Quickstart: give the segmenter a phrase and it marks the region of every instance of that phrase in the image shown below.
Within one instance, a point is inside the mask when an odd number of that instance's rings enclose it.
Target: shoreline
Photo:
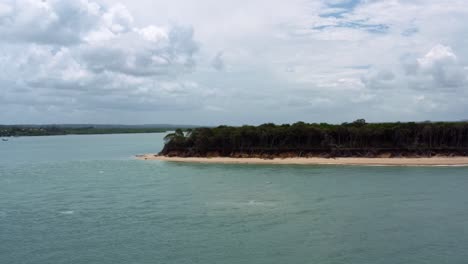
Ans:
[[[344,165],[367,166],[468,166],[468,157],[442,157],[420,158],[362,158],[358,157],[342,158],[322,158],[318,157],[304,158],[278,158],[272,159],[250,158],[241,158],[219,157],[208,158],[192,157],[174,157],[160,156],[156,154],[146,154],[142,155],[137,155],[136,158],[140,160],[154,160],[172,162],[197,163],[222,164],[256,164],[279,165]]]

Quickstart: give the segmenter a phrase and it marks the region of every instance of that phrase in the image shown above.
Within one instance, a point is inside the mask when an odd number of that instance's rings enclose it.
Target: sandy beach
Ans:
[[[261,158],[234,158],[224,157],[204,158],[190,157],[188,158],[159,156],[155,154],[146,154],[142,155],[138,155],[136,159],[145,160],[156,160],[172,162],[208,163],[225,164],[261,164],[304,165],[357,165],[380,166],[468,166],[468,157],[443,157],[421,158],[337,158],[329,158],[331,159],[317,157],[311,158],[260,159]]]

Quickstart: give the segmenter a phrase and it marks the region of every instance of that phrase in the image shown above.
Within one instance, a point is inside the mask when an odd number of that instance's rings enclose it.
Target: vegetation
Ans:
[[[0,126],[0,137],[21,136],[45,136],[60,135],[79,134],[83,135],[90,134],[112,134],[135,133],[153,133],[166,132],[174,129],[174,128],[135,126],[107,126],[103,125],[99,126],[80,126],[76,125],[62,126],[49,125],[39,126],[28,125],[20,126]]]
[[[370,157],[453,155],[468,156],[468,122],[464,122],[380,123],[368,123],[361,119],[353,122],[336,125],[323,123],[319,124],[310,124],[299,122],[292,125],[286,124],[282,125],[268,124],[257,126],[245,126],[239,127],[221,126],[214,128],[199,128],[185,132],[179,130],[165,137],[166,144],[160,154],[168,156],[197,157],[217,156],[236,157],[260,157],[264,158],[310,156],[339,157],[353,156]]]

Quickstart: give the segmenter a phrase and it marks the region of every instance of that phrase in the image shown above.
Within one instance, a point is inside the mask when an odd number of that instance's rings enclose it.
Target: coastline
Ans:
[[[345,165],[368,166],[468,166],[468,157],[442,157],[420,158],[362,158],[358,157],[344,158],[322,158],[318,157],[304,158],[278,158],[272,159],[250,158],[241,158],[219,157],[206,158],[194,157],[174,157],[160,156],[156,154],[146,154],[142,155],[137,155],[136,158],[140,160],[153,160],[173,162],[198,163],[223,164],[247,164],[288,165]]]

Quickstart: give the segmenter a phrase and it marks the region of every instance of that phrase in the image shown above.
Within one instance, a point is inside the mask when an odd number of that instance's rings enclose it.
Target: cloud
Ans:
[[[382,89],[393,89],[398,88],[398,83],[395,75],[392,71],[387,69],[383,69],[383,70],[372,71],[368,74],[362,78],[362,82],[366,85],[366,87],[373,90]]]
[[[468,72],[466,67],[460,63],[457,56],[450,47],[439,44],[431,48],[427,53],[420,57],[415,58],[407,57],[402,58],[401,65],[396,65],[394,69],[398,71],[397,75],[389,70],[374,70],[362,78],[367,88],[372,89],[400,89],[403,87],[410,89],[434,92],[442,91],[451,92],[458,90],[467,90],[468,86]]]
[[[433,68],[439,64],[447,65],[448,64],[453,64],[457,62],[457,57],[454,53],[451,47],[448,47],[440,44],[435,46],[428,52],[428,53],[424,55],[424,57],[417,59],[417,61],[419,65],[422,69],[429,69]]]
[[[219,71],[220,71],[224,70],[225,66],[225,64],[223,58],[223,52],[218,52],[214,58],[213,59],[211,64],[213,68]]]
[[[198,49],[197,43],[193,39],[193,31],[191,28],[175,27],[168,31],[152,26],[124,34],[118,34],[109,39],[91,43],[81,48],[80,51],[83,61],[89,69],[97,73],[107,71],[139,76],[175,75],[190,71],[195,65],[194,56]]]
[[[344,22],[339,22],[334,24],[326,25],[322,25],[313,27],[314,30],[322,30],[330,28],[344,28],[357,29],[364,30],[370,33],[387,33],[389,29],[389,26],[384,24],[374,24],[368,23],[364,21],[348,21]]]
[[[0,19],[3,19],[9,16],[13,10],[12,6],[11,6],[7,3],[0,3]]]
[[[419,31],[419,29],[415,27],[410,27],[406,29],[404,29],[401,33],[401,35],[406,37],[410,37],[418,33]]]
[[[3,95],[0,100],[5,105],[26,105],[41,109],[45,106],[66,109],[115,109],[120,108],[134,111],[165,108],[180,109],[201,107],[202,94],[197,100],[192,98],[194,93],[203,94],[193,82],[189,86],[182,76],[193,71],[196,64],[195,57],[198,50],[198,44],[194,39],[194,32],[191,27],[179,26],[164,26],[148,25],[141,27],[134,24],[134,18],[126,7],[120,4],[108,7],[87,0],[73,1],[53,1],[19,0],[6,2],[0,6],[0,32],[5,38],[0,41],[0,69],[5,69],[0,74],[0,82],[3,88]]]
[[[343,122],[362,117],[372,121],[444,119],[466,119],[468,47],[466,43],[468,8],[465,0],[364,1],[360,0],[254,0],[244,4],[234,0],[172,0],[121,0],[119,5],[112,0],[2,0],[0,4],[0,111],[3,122],[93,122],[156,122],[215,124],[222,123],[238,124],[267,122],[318,121]]]
[[[107,28],[115,34],[127,32],[131,29],[134,21],[133,17],[124,5],[118,4],[109,9],[104,15],[103,13],[102,19]]]
[[[0,13],[0,34],[3,36],[4,40],[24,42],[31,42],[45,44],[72,45],[80,42],[84,36],[98,24],[101,13],[100,6],[97,4],[86,0],[74,1],[65,1],[53,0],[49,1],[27,0],[8,0],[0,6],[0,10],[8,10]]]
[[[462,88],[466,88],[468,77],[468,72],[465,67],[458,62],[458,58],[450,47],[441,45],[437,45],[422,57],[417,59],[417,70],[415,74],[416,78],[421,78],[424,83],[425,88],[451,89]],[[419,85],[416,87],[421,87],[424,85]]]

